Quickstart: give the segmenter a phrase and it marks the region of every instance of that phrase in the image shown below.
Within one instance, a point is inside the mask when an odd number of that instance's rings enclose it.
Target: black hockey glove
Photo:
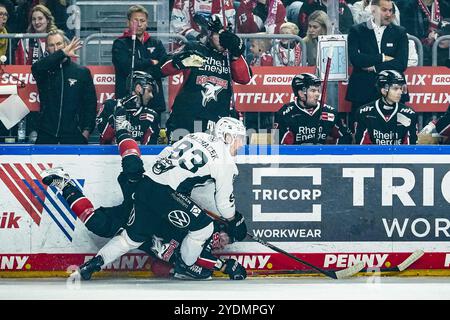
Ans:
[[[223,272],[228,275],[231,280],[242,280],[246,279],[247,275],[245,268],[237,261],[233,259],[228,259],[224,262],[225,268]]]
[[[172,57],[172,62],[175,68],[182,70],[182,69],[193,68],[197,68],[202,67],[206,59],[206,57],[200,52],[196,50],[187,50],[176,54]]]
[[[224,31],[220,33],[219,38],[219,42],[222,47],[228,50],[233,57],[237,57],[241,56],[244,52],[245,50],[245,46],[243,40],[236,35],[230,31]]]
[[[235,240],[236,241],[240,241],[244,240],[247,234],[247,228],[244,217],[237,211],[236,210],[234,219],[228,222],[228,231],[229,237]]]

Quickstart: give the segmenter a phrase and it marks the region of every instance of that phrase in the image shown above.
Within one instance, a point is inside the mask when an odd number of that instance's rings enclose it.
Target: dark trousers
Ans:
[[[81,132],[72,136],[57,137],[53,135],[47,133],[43,131],[39,131],[38,134],[35,144],[51,144],[49,145],[58,144],[70,144],[77,145],[88,144],[88,140],[81,134]]]

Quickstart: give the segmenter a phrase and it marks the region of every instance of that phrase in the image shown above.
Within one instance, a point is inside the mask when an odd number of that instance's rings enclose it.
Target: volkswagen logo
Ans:
[[[179,228],[183,228],[187,227],[190,223],[190,219],[189,215],[185,212],[180,210],[173,210],[175,211],[171,211],[168,215],[169,220],[174,226]]]

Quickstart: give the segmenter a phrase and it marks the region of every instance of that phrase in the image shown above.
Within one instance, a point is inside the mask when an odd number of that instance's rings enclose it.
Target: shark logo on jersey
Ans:
[[[218,95],[224,88],[228,88],[228,81],[214,76],[205,76],[203,75],[196,78],[196,84],[201,86],[205,89],[201,91],[203,97],[202,102],[203,107],[206,107],[207,103],[212,100],[218,101]]]
[[[218,97],[218,94],[222,91],[223,87],[208,82],[201,85],[205,90],[201,91],[203,97],[202,102],[203,107],[205,107],[208,102],[212,100],[217,101]]]
[[[174,226],[179,228],[183,228],[187,227],[190,223],[190,219],[189,215],[185,212],[180,210],[173,210],[175,211],[171,211],[168,215],[169,220]]]

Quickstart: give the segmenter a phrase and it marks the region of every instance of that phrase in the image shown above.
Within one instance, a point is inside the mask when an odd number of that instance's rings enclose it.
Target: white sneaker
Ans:
[[[48,186],[54,186],[61,191],[63,190],[66,185],[71,181],[70,177],[68,173],[64,172],[64,169],[61,167],[55,167],[48,169],[44,170],[41,174],[43,183]]]

